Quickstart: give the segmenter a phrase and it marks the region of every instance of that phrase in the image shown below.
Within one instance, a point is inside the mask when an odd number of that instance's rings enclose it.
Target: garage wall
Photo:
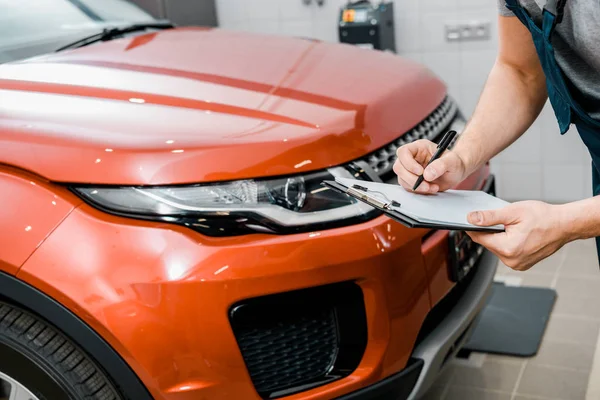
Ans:
[[[497,0],[395,0],[396,43],[399,54],[425,64],[447,83],[450,93],[459,103],[466,114],[472,113],[495,57],[498,43],[497,26]],[[548,103],[541,116],[527,133],[512,146],[492,161],[492,168],[498,179],[499,195],[509,200],[540,199],[551,202],[565,202],[591,196],[591,163],[590,158],[575,129],[561,137],[551,109]],[[324,6],[318,6],[314,0],[307,6],[303,0],[216,0],[219,25],[223,28],[254,32],[311,37],[334,42],[338,41],[336,24],[340,7],[346,0],[325,0]],[[445,35],[445,23],[468,22],[472,20],[489,21],[492,28],[491,39],[484,41],[460,42],[446,42]]]
[[[155,17],[168,19],[181,26],[195,25],[206,26],[216,26],[217,22],[215,0],[130,0],[150,13]]]

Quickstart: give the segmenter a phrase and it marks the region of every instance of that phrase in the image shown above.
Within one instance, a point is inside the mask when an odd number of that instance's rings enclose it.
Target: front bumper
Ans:
[[[409,365],[402,371],[375,384],[337,399],[340,400],[387,400],[391,399],[398,400],[406,400],[412,391],[421,373],[424,364],[422,360],[411,359]]]
[[[258,235],[230,238],[207,238],[185,228],[110,216],[83,204],[69,215],[20,270],[18,277],[55,299],[78,315],[106,340],[128,363],[148,388],[155,400],[236,399],[259,400],[228,318],[231,307],[238,302],[271,294],[347,281],[356,282],[362,290],[367,318],[368,341],[360,364],[351,375],[326,385],[286,397],[291,400],[331,399],[375,383],[402,370],[409,359],[421,326],[430,308],[429,284],[421,246],[424,230],[408,229],[383,216],[359,225],[303,234],[283,236]]]

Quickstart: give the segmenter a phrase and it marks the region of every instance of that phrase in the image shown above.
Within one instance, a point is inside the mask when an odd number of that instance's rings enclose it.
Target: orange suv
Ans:
[[[392,167],[398,146],[423,137],[434,141],[449,128],[460,132],[466,122],[442,82],[424,67],[391,54],[341,44],[201,28],[175,28],[166,21],[158,21],[124,0],[38,0],[34,9],[25,2],[4,2],[0,8],[0,162],[0,398],[48,400],[71,399],[124,400],[387,399],[418,399],[467,339],[490,290],[497,259],[459,233],[406,228],[364,204],[323,187],[320,182],[338,176],[394,183]],[[486,167],[462,182],[459,187],[495,191],[493,178]]]

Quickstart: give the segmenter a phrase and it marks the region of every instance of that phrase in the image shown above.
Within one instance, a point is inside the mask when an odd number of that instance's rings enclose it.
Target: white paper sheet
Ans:
[[[450,190],[432,195],[423,195],[407,191],[399,185],[372,182],[343,178],[336,178],[337,182],[347,187],[351,187],[355,184],[367,188],[367,194],[380,200],[388,202],[394,200],[401,204],[397,211],[420,222],[447,225],[456,225],[468,227],[473,227],[467,220],[468,213],[475,211],[489,210],[501,208],[510,203],[481,191],[459,190]]]

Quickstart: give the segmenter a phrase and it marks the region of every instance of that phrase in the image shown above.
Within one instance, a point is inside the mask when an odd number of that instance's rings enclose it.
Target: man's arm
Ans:
[[[426,140],[419,140],[400,147],[397,152],[398,158],[394,166],[394,170],[398,177],[398,183],[408,190],[411,190],[419,175],[423,174],[425,180],[416,191],[420,193],[434,193],[452,188],[516,140],[528,129],[539,114],[547,98],[544,74],[531,37],[529,32],[516,17],[499,16],[499,35],[500,43],[498,57],[490,73],[474,113],[453,150],[445,152],[443,156],[424,167],[436,150],[436,144]]]
[[[443,156],[425,167],[436,150],[436,144],[426,140],[419,140],[400,147],[397,152],[398,158],[393,167],[400,184],[409,191],[421,172],[425,180],[416,191],[422,193],[433,193],[451,188],[521,136],[538,116],[547,98],[544,75],[529,32],[521,24],[516,17],[500,17],[500,49],[498,58],[490,74],[473,116],[454,149],[445,152]],[[468,215],[468,221],[472,224],[482,226],[504,225],[506,231],[498,233],[467,232],[472,239],[497,255],[505,265],[517,270],[525,270],[554,253],[569,241],[600,235],[600,196],[587,200],[561,205],[553,205],[537,201],[516,202],[500,209],[473,212]]]
[[[500,43],[498,57],[490,73],[473,115],[453,151],[463,160],[467,176],[473,172],[520,137],[530,126],[539,114],[547,98],[544,74],[531,37],[530,33],[517,18],[499,16],[499,39]]]
[[[600,237],[600,197],[594,197],[582,200],[558,206],[561,216],[562,214],[563,228],[564,232],[568,241],[572,241],[582,239],[587,239],[596,237]]]

